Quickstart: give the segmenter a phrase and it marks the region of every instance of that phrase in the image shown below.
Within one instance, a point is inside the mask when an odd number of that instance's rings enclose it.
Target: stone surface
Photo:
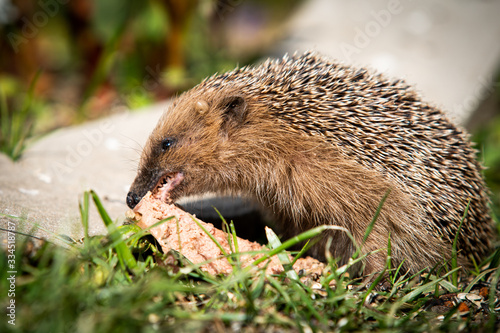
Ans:
[[[500,19],[500,1],[446,0],[441,1],[377,0],[363,1],[311,0],[306,2],[291,21],[288,38],[277,45],[273,53],[277,56],[299,50],[314,49],[346,63],[369,66],[384,71],[390,75],[404,78],[416,85],[426,100],[442,106],[458,122],[465,123],[485,94],[491,90],[492,76],[500,58]],[[7,228],[7,220],[15,222],[17,230],[29,230],[33,224],[39,224],[41,229],[31,232],[39,236],[49,237],[61,233],[77,238],[82,235],[78,205],[84,190],[95,189],[112,218],[121,221],[126,211],[125,196],[134,177],[142,146],[168,102],[141,110],[117,115],[98,121],[57,131],[37,141],[29,147],[20,161],[15,163],[0,154],[0,213],[25,217],[26,222],[19,219],[0,217],[0,227]],[[211,206],[217,206],[225,218],[236,212],[249,216],[249,223],[243,223],[254,230],[252,209],[246,210],[249,206],[236,199],[215,199],[208,197],[195,202],[183,202],[189,211],[218,220]],[[105,233],[104,225],[92,206],[90,226],[91,234]],[[0,238],[5,238],[6,232],[0,232]]]

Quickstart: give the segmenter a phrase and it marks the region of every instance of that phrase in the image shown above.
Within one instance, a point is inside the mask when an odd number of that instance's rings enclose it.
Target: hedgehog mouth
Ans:
[[[182,182],[184,178],[184,174],[181,172],[175,172],[171,173],[167,173],[161,176],[158,181],[152,192],[152,193],[155,198],[167,203],[171,203],[172,201],[171,195],[173,190]]]

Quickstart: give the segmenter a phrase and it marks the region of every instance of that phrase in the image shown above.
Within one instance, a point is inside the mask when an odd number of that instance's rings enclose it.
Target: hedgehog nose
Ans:
[[[140,200],[140,197],[135,193],[131,191],[127,194],[126,202],[129,208],[130,207],[132,209],[135,207]]]

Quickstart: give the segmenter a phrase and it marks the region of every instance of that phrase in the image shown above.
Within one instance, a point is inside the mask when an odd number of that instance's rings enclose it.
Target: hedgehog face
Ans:
[[[133,208],[148,191],[159,194],[162,200],[174,200],[181,196],[186,195],[221,190],[224,175],[220,170],[228,170],[228,165],[231,161],[230,147],[235,147],[236,142],[231,143],[231,139],[245,121],[247,114],[248,107],[246,99],[242,96],[235,94],[199,94],[191,92],[184,96],[181,96],[167,112],[161,118],[148,140],[142,154],[138,173],[127,196],[127,205]],[[206,96],[215,96],[210,99]]]

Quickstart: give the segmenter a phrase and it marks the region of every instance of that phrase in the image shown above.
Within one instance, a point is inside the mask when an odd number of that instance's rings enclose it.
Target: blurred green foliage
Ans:
[[[497,117],[487,125],[481,128],[472,138],[475,143],[476,141],[480,156],[479,157],[485,167],[483,172],[488,186],[491,192],[492,208],[494,217],[497,222],[497,228],[500,235],[500,152],[500,117]]]
[[[34,87],[39,76],[39,71],[31,83],[27,96],[24,99],[24,104],[20,110],[9,110],[9,106],[5,97],[6,93],[3,86],[0,86],[0,151],[11,157],[14,161],[20,158],[22,153],[26,146],[25,142],[31,134],[34,116],[33,111],[32,104]],[[11,89],[15,87],[15,82],[11,82]]]
[[[17,110],[23,105],[22,92],[26,92],[36,72],[42,70],[34,90],[31,106],[50,105],[42,110],[35,110],[34,133],[42,133],[63,126],[119,111],[123,107],[136,108],[167,98],[191,87],[209,75],[247,64],[256,58],[270,42],[262,36],[277,36],[267,32],[276,30],[295,7],[285,0],[273,2],[242,0],[148,0],[144,1],[120,0],[74,0],[70,1],[50,0],[33,1],[19,0],[5,0],[0,5],[0,88],[15,80],[19,89],[3,89],[9,110]],[[246,29],[244,47],[235,44],[241,37],[241,29]],[[233,29],[236,21],[238,28]]]

